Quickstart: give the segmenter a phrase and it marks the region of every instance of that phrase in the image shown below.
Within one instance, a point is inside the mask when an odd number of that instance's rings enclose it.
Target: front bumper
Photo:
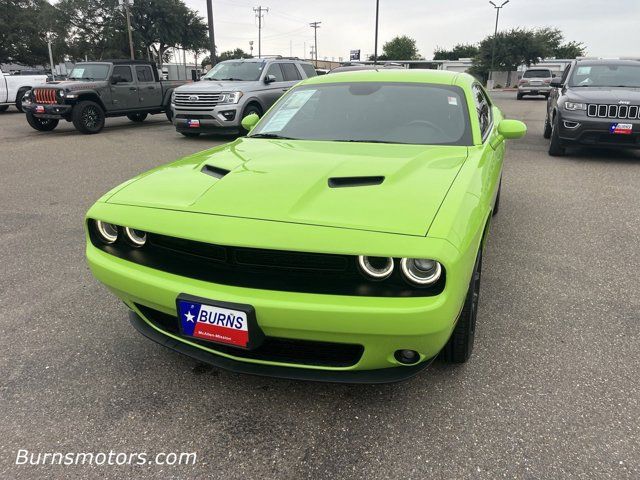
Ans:
[[[172,104],[173,116],[173,123],[177,131],[193,132],[200,133],[227,133],[231,134],[238,133],[241,128],[240,124],[241,118],[242,106],[235,104],[227,104],[223,105],[219,105],[210,110],[177,108]],[[197,126],[193,125],[197,123]]]
[[[616,148],[640,148],[640,121],[625,119],[620,120],[615,119],[588,117],[584,112],[576,113],[570,112],[562,112],[559,121],[559,132],[561,141],[563,145],[575,144],[577,145]],[[632,124],[632,134],[615,134],[611,133],[611,126],[617,123]]]
[[[29,102],[23,102],[22,106],[23,110],[30,112],[37,118],[66,119],[71,115],[72,109],[72,105],[58,104],[40,104]]]

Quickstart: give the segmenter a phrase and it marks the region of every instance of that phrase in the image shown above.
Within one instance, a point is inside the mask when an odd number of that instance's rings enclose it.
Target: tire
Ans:
[[[173,113],[169,104],[167,107],[165,111],[165,114],[169,122],[173,123]]]
[[[36,130],[41,131],[53,131],[57,126],[60,120],[54,119],[43,119],[35,117],[31,112],[26,112],[26,119],[30,126]]]
[[[519,93],[517,95],[517,100],[522,100],[523,98],[523,94]]]
[[[549,120],[548,114],[547,114],[544,125],[543,136],[546,140],[551,138],[552,128],[551,124]]]
[[[136,114],[131,114],[127,115],[127,118],[132,121],[137,123],[141,123],[147,118],[148,114],[146,113],[134,113]]]
[[[552,126],[552,131],[550,137],[551,139],[548,151],[549,156],[564,156],[566,152],[565,147],[562,146],[561,140],[559,136],[559,130],[558,125],[559,121],[558,118],[558,114],[554,118]]]
[[[105,113],[101,106],[95,102],[91,101],[82,101],[74,106],[72,113],[72,120],[74,125],[77,130],[84,134],[92,134],[99,133],[104,128],[105,120]]]
[[[476,261],[464,305],[452,334],[449,340],[442,351],[442,357],[447,363],[456,364],[461,364],[467,362],[471,355],[474,343],[476,326],[477,310],[479,298],[482,261],[482,255],[479,251]]]
[[[179,133],[186,137],[190,138],[194,138],[199,137],[200,133],[198,132],[192,132],[180,131]]]
[[[250,104],[243,110],[241,120],[247,116],[254,113],[261,117],[263,113],[260,107],[254,104]],[[245,135],[249,132],[240,125],[240,131],[242,135]]]
[[[9,107],[9,105],[0,105],[0,113],[6,111]]]
[[[498,215],[497,214],[499,210],[500,199],[501,189],[501,178],[500,180],[498,190],[494,204],[494,206],[492,212],[492,216]]]
[[[24,94],[28,89],[23,89],[19,90],[17,95],[15,105],[19,112],[25,112],[22,108],[22,98]]]

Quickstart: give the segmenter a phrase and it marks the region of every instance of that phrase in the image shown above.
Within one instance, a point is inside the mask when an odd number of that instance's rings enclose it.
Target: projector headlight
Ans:
[[[403,258],[401,261],[401,269],[404,276],[411,283],[422,286],[433,285],[441,276],[442,272],[442,268],[440,263],[434,260],[428,259],[419,259]]]
[[[387,278],[392,274],[394,267],[394,260],[390,257],[378,257],[358,256],[358,265],[363,274],[373,280],[383,280]]]
[[[119,231],[118,226],[113,224],[97,220],[95,223],[96,230],[102,241],[109,243],[113,243],[117,240]]]

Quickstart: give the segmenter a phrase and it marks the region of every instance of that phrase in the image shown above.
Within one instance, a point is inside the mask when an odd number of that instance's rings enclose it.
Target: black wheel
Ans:
[[[41,131],[52,131],[58,126],[59,120],[55,119],[51,119],[39,118],[35,117],[31,112],[26,112],[26,119],[30,126],[36,130]]]
[[[136,114],[131,114],[127,115],[128,119],[134,122],[140,123],[144,121],[147,118],[148,114],[146,113],[134,113]]]
[[[173,120],[173,113],[170,106],[168,104],[165,111],[165,113],[167,118],[171,123]]]
[[[17,95],[15,105],[19,112],[25,112],[22,108],[22,98],[28,89],[22,89],[20,90],[19,90]]]
[[[547,139],[551,138],[552,128],[551,124],[549,120],[548,114],[547,114],[544,125],[543,136],[546,140]]]
[[[561,140],[559,134],[559,123],[558,114],[554,118],[551,129],[552,129],[550,137],[551,139],[549,147],[548,152],[550,156],[561,156],[565,155],[566,151],[564,146],[562,146]]]
[[[501,190],[501,178],[500,180],[498,190],[494,204],[494,207],[492,211],[492,215],[494,216],[498,213],[499,209],[500,198]]]
[[[517,100],[522,100],[523,96],[523,94],[519,93],[517,95]]]
[[[194,138],[199,136],[201,134],[198,132],[192,132],[180,131],[179,133],[186,137],[190,138]]]
[[[465,363],[470,358],[473,348],[475,335],[477,312],[480,289],[482,258],[480,251],[476,260],[469,287],[463,308],[453,332],[449,340],[442,351],[442,356],[445,361],[449,363],[458,364]]]
[[[254,104],[249,104],[243,111],[242,116],[240,120],[241,120],[247,116],[253,114],[257,114],[260,118],[262,115],[262,111],[259,106],[258,106]],[[246,135],[249,132],[246,130],[241,126],[240,128],[242,134]]]
[[[0,105],[0,112],[2,112],[6,111],[9,107],[9,105]]]
[[[99,132],[103,129],[105,121],[105,115],[103,110],[100,105],[92,101],[83,101],[74,106],[72,113],[72,118],[75,128],[82,133],[87,134],[94,134]]]

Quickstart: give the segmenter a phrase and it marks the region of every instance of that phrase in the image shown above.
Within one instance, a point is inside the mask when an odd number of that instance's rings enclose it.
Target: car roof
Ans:
[[[456,72],[440,70],[422,69],[391,69],[387,68],[376,70],[363,70],[339,72],[326,75],[318,76],[303,80],[302,84],[325,84],[341,82],[388,82],[425,83],[447,85],[471,85],[476,79],[468,74]]]
[[[238,62],[245,62],[262,63],[280,61],[285,61],[294,62],[305,63],[312,64],[308,61],[297,58],[287,57],[263,57],[261,58],[253,57],[250,58],[240,58],[224,60],[217,63]]]
[[[608,65],[620,65],[618,66],[627,65],[631,65],[636,66],[640,65],[640,61],[636,60],[609,59],[608,59],[578,59],[575,63],[585,66]]]

